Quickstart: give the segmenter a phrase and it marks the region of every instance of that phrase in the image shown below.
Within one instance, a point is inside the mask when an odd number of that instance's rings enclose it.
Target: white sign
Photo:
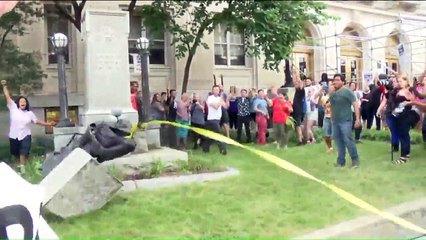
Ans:
[[[371,71],[363,71],[362,74],[363,86],[368,86],[374,84],[373,72]]]
[[[399,62],[400,66],[406,65],[404,64],[408,62],[408,55],[406,51],[405,46],[403,43],[397,45],[397,50],[399,58]]]
[[[131,54],[133,58],[134,73],[141,73],[142,70],[141,65],[141,58],[139,54]],[[148,58],[148,67],[149,65],[149,56]],[[149,71],[149,66],[148,68],[148,73]]]
[[[42,187],[38,185],[34,185],[29,183],[18,175],[14,170],[4,163],[0,163],[0,187],[1,191],[0,204],[0,239],[59,239],[55,233],[46,222],[41,215],[41,209],[44,192]]]

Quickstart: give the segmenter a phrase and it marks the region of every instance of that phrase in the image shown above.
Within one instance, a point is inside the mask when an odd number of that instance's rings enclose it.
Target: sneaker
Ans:
[[[356,169],[359,168],[359,164],[357,162],[356,164],[352,164],[351,167],[352,169]]]

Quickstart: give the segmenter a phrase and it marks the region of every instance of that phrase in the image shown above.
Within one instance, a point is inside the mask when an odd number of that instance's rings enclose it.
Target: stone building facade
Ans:
[[[305,31],[308,40],[297,43],[293,51],[292,62],[306,75],[319,80],[322,73],[333,74],[341,71],[349,79],[362,83],[362,71],[387,72],[391,69],[404,74],[411,78],[423,71],[426,58],[426,14],[425,3],[414,1],[326,1],[327,9],[330,14],[340,17],[335,21],[330,21],[327,25],[319,26],[307,23]],[[84,81],[91,81],[84,78],[84,54],[80,34],[68,21],[59,19],[52,14],[53,6],[46,2],[44,6],[46,16],[40,21],[32,25],[28,35],[16,38],[17,43],[23,51],[39,51],[42,55],[42,64],[48,77],[44,81],[43,90],[30,98],[32,106],[38,116],[47,119],[53,119],[58,116],[57,77],[56,57],[47,37],[56,32],[61,32],[69,36],[70,42],[66,58],[67,64],[66,69],[71,115],[78,123],[78,116],[84,109]],[[235,85],[239,88],[264,88],[283,85],[285,81],[283,70],[276,72],[262,69],[263,60],[245,56],[241,34],[234,32],[225,33],[220,26],[211,35],[207,35],[204,40],[209,46],[208,51],[199,47],[191,67],[188,91],[208,91],[213,83],[213,74],[219,79],[223,76],[225,88]],[[148,31],[147,36],[151,42],[151,51],[149,75],[151,92],[162,92],[167,88],[180,90],[184,73],[185,59],[177,60],[175,57],[170,35],[151,36]],[[131,77],[130,81],[140,81],[140,73],[134,63],[137,52],[134,46],[135,40],[140,37],[141,18],[133,15],[130,19],[129,50],[129,57]],[[126,10],[128,1],[87,1],[85,9]],[[397,47],[402,44],[404,48],[403,60],[399,55]],[[149,4],[149,2],[138,1],[138,4]]]

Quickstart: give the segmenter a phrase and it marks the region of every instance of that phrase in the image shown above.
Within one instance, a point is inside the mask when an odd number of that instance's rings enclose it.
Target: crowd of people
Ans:
[[[267,144],[270,131],[277,148],[287,148],[290,133],[294,131],[297,136],[297,145],[309,144],[317,141],[313,130],[316,125],[324,130],[324,140],[327,152],[333,152],[333,140],[337,150],[336,167],[346,166],[346,148],[351,158],[353,167],[358,167],[360,162],[356,144],[361,142],[362,128],[372,129],[374,121],[377,130],[388,129],[391,136],[392,151],[401,153],[394,163],[399,164],[406,163],[411,158],[410,130],[414,128],[421,129],[426,148],[426,121],[424,117],[426,110],[426,69],[410,86],[410,81],[405,77],[393,73],[389,75],[381,74],[375,78],[374,83],[361,90],[356,82],[346,82],[344,75],[336,74],[330,79],[324,72],[319,82],[307,77],[302,78],[297,69],[293,68],[292,73],[293,84],[295,88],[294,97],[290,100],[284,88],[271,87],[271,89],[238,89],[232,85],[227,93],[221,85],[214,85],[206,98],[197,93],[182,93],[178,99],[176,89],[153,94],[150,106],[151,119],[156,120],[166,120],[222,133],[229,137],[231,129],[236,129],[236,141],[243,143],[243,129],[245,134],[245,143]],[[28,157],[31,145],[31,136],[30,123],[52,127],[56,123],[47,123],[39,120],[29,108],[29,101],[21,95],[14,102],[9,93],[6,80],[2,80],[3,91],[10,113],[10,129],[9,134],[11,154],[17,158],[22,166]],[[192,137],[193,149],[201,147],[204,152],[209,152],[213,140],[190,131],[186,128],[163,125],[160,130],[162,145],[180,149],[188,149],[188,136]],[[142,104],[137,84],[131,83],[131,104],[142,116]],[[228,150],[223,142],[217,142],[220,153],[226,155]]]
[[[292,73],[293,84],[295,88],[294,96],[291,101],[283,88],[271,87],[271,89],[238,89],[232,85],[227,93],[221,85],[214,85],[208,95],[202,97],[198,92],[191,95],[183,93],[178,100],[176,90],[153,94],[150,111],[152,119],[173,121],[182,124],[206,129],[223,134],[230,137],[230,130],[236,130],[236,141],[244,143],[266,144],[270,133],[277,148],[287,148],[289,136],[292,131],[292,125],[297,136],[297,145],[311,144],[317,141],[314,134],[314,127],[319,127],[323,129],[326,152],[333,152],[333,139],[338,153],[335,165],[340,167],[346,164],[345,155],[347,149],[352,160],[352,167],[359,167],[359,157],[356,144],[361,142],[362,129],[370,129],[374,126],[378,130],[389,129],[392,139],[393,151],[400,151],[400,157],[393,162],[400,164],[407,162],[410,157],[410,128],[422,127],[424,141],[426,142],[426,127],[422,111],[426,111],[426,104],[423,100],[426,91],[424,73],[419,77],[420,81],[414,81],[415,86],[411,87],[408,80],[404,77],[398,76],[394,73],[389,75],[381,74],[376,77],[373,84],[360,89],[357,82],[346,81],[344,75],[337,74],[330,78],[324,73],[318,82],[306,76],[302,78],[297,69],[293,68]],[[204,152],[209,152],[212,141],[186,129],[164,125],[161,130],[163,144],[174,148],[187,149],[188,137],[193,139],[193,149],[201,147]],[[220,153],[227,154],[226,145],[218,142]],[[243,131],[246,137],[243,142]]]

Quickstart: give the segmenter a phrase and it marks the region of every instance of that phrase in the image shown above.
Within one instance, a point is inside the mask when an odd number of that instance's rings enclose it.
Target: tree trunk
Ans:
[[[284,87],[293,87],[293,81],[291,75],[290,62],[287,58],[285,61],[285,71],[284,69],[285,76],[285,80]]]
[[[180,93],[186,93],[189,79],[189,75],[192,62],[195,52],[196,51],[189,51],[188,57],[186,63],[184,71],[184,75],[182,85],[182,92]]]

